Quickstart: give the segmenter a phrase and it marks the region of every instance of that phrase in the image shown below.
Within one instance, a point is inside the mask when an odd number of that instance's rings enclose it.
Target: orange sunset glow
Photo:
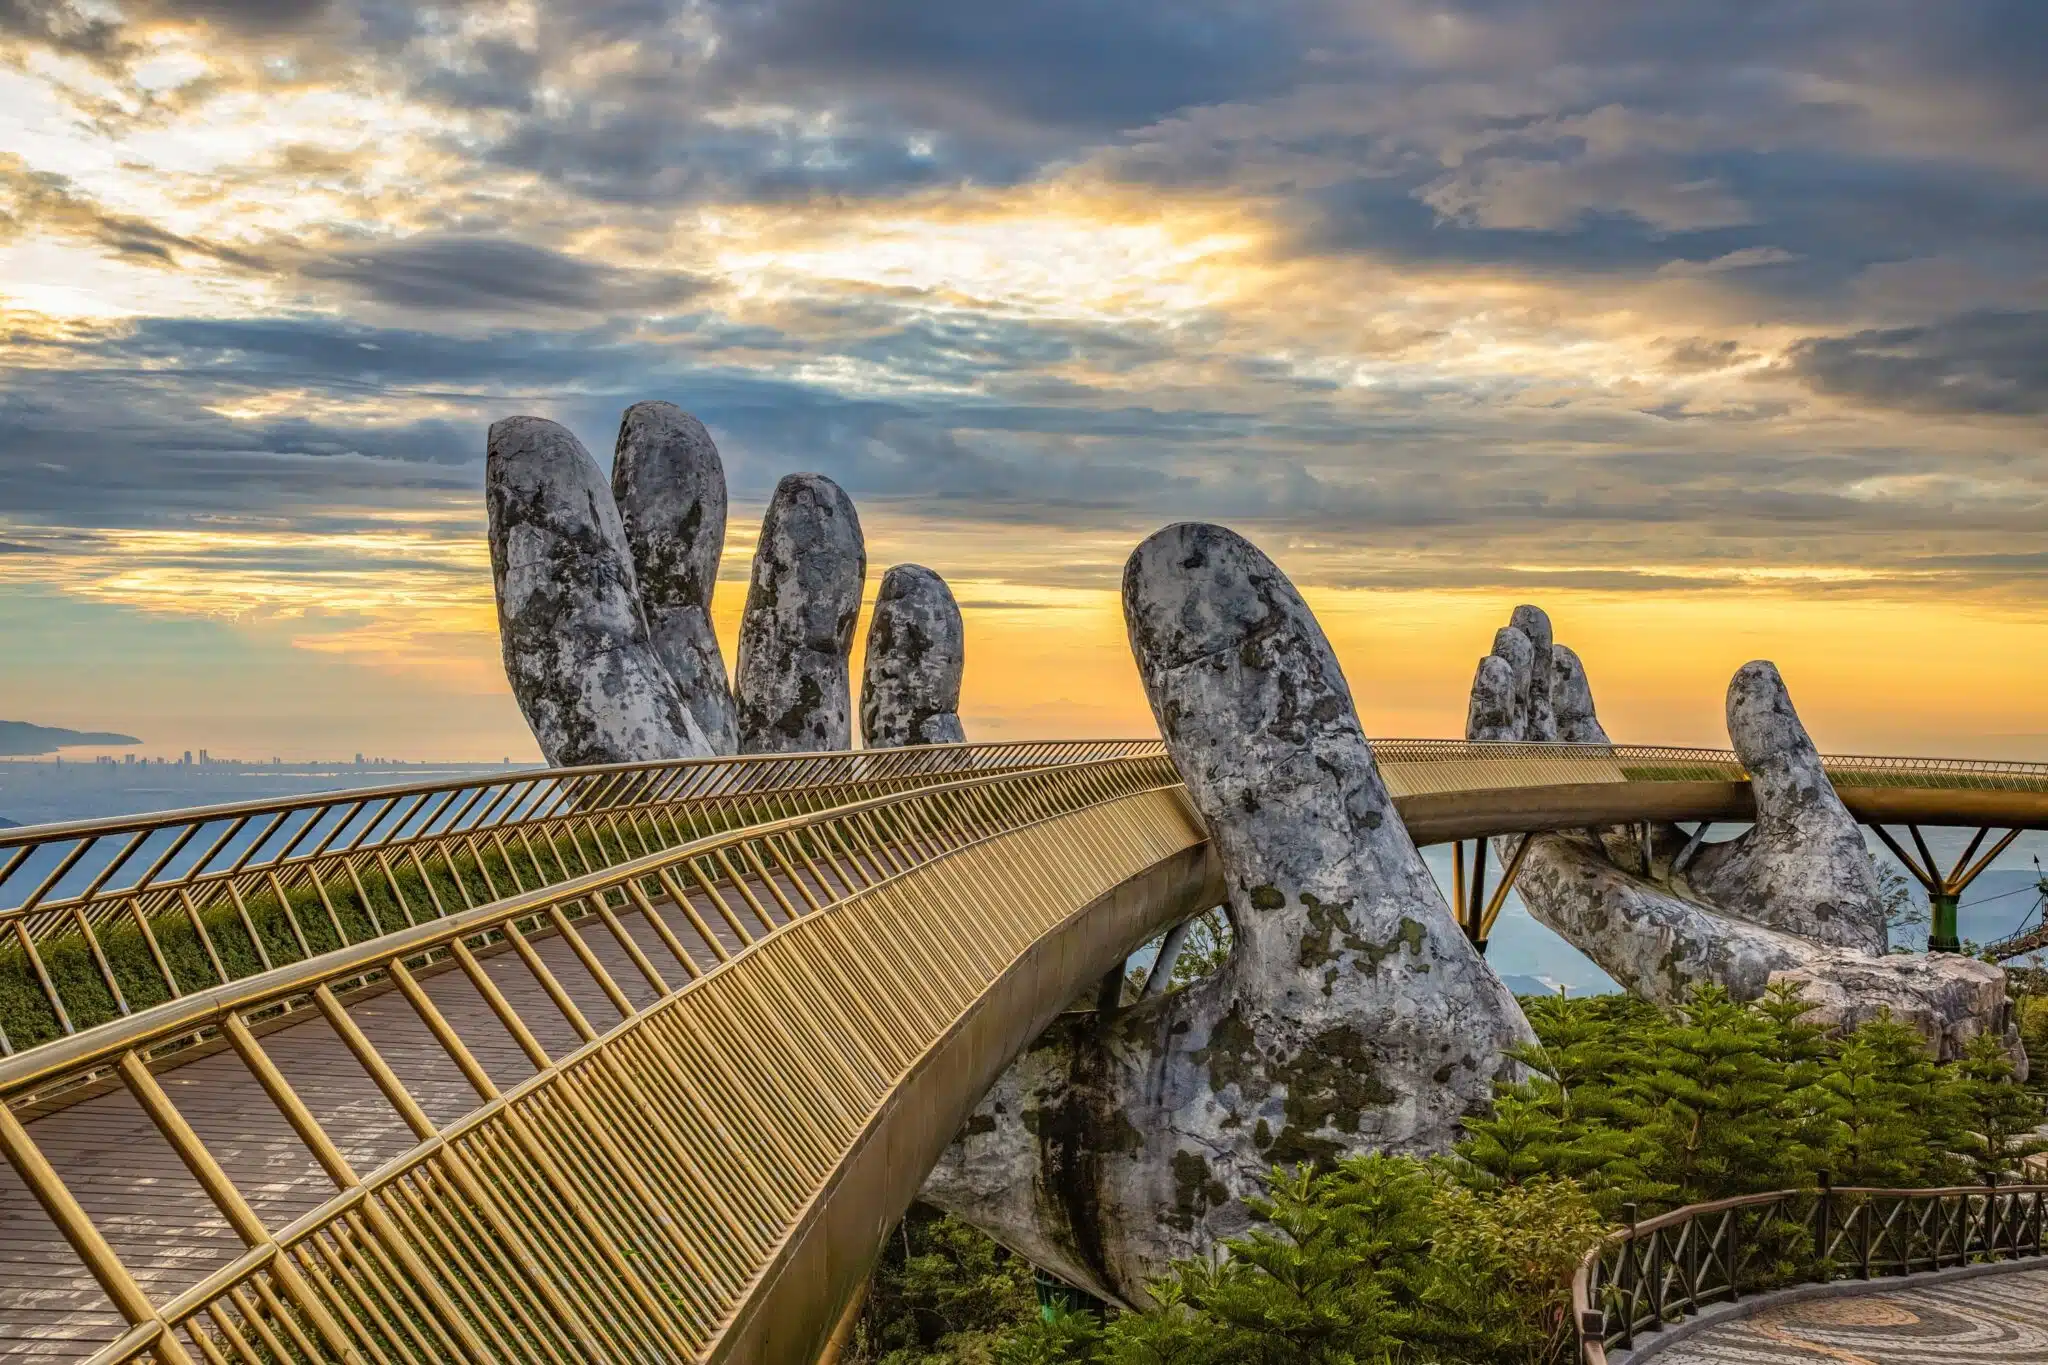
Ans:
[[[855,496],[868,532],[869,593],[890,563],[923,562],[951,581],[968,621],[965,721],[973,738],[1140,734],[1152,728],[1123,640],[1116,579],[1130,546],[1173,519],[1222,520],[1258,540],[1305,589],[1341,654],[1370,734],[1458,734],[1473,664],[1516,602],[1543,604],[1581,655],[1617,739],[1720,744],[1722,687],[1745,659],[1776,659],[1824,748],[2048,757],[2037,705],[2048,613],[2041,554],[2048,335],[2048,120],[1996,29],[1918,12],[1846,46],[1813,29],[1705,33],[1678,7],[1589,35],[1575,7],[1291,3],[1270,11],[1121,3],[1079,25],[1064,5],[1002,19],[905,1],[854,22],[819,0],[760,5],[38,2],[0,15],[0,596],[9,716],[142,735],[146,752],[534,757],[498,658],[481,495],[485,427],[526,412],[565,422],[603,464],[627,403],[666,398],[703,418],[720,444],[735,495],[717,614],[729,654],[760,508],[781,473],[820,469]]]

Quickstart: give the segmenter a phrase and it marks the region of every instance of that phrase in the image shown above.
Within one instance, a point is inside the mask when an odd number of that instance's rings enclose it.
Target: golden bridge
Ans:
[[[1040,1029],[1154,936],[1224,898],[1202,825],[1158,742],[975,745],[557,770],[7,831],[0,844],[0,1356],[47,1360],[418,1365],[423,1362],[810,1361],[825,1349],[888,1232],[986,1087]],[[1739,822],[1753,814],[1742,769],[1725,751],[1385,740],[1375,746],[1383,775],[1417,843],[1467,843],[1453,896],[1466,931],[1482,942],[1513,878],[1516,852],[1488,883],[1487,837],[1662,820]],[[2048,828],[2048,765],[1845,757],[1827,766],[1850,811],[1882,833],[1941,908],[2022,830]],[[1932,824],[1975,829],[1963,858],[1943,868],[1919,833]]]

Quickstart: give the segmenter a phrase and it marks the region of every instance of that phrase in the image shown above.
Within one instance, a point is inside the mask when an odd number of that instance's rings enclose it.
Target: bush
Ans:
[[[845,1354],[844,1365],[984,1365],[1001,1334],[1036,1320],[1038,1313],[1031,1266],[968,1225],[917,1204],[890,1239],[872,1277],[853,1345]]]
[[[1228,1255],[1215,1263],[1188,1262],[1160,1290],[1161,1309],[1100,1322],[1088,1314],[1061,1315],[1013,1334],[995,1352],[1000,1365],[1347,1365],[1366,1361],[1536,1365],[1555,1360],[1574,1343],[1563,1295],[1577,1262],[1604,1229],[1592,1203],[1570,1182],[1543,1178],[1483,1192],[1460,1183],[1448,1163],[1370,1154],[1349,1159],[1326,1171],[1276,1172],[1270,1198],[1251,1202],[1260,1226],[1223,1244]]]
[[[1492,1115],[1471,1121],[1455,1155],[1430,1160],[1363,1155],[1323,1169],[1275,1170],[1267,1199],[1252,1201],[1255,1228],[1224,1243],[1217,1260],[1185,1263],[1155,1289],[1158,1310],[1103,1319],[1084,1312],[1025,1317],[972,1338],[965,1354],[885,1357],[893,1362],[984,1361],[1005,1365],[1480,1365],[1562,1365],[1574,1355],[1567,1287],[1578,1260],[1629,1203],[1641,1217],[1678,1205],[1814,1183],[1824,1170],[1840,1185],[1928,1186],[2004,1173],[2041,1144],[2030,1135],[2042,1118],[2042,1097],[2015,1084],[2012,1065],[1995,1039],[1977,1038],[1954,1065],[1936,1066],[1917,1033],[1885,1016],[1837,1038],[1808,1022],[1809,1007],[1785,989],[1744,1004],[1708,987],[1668,1012],[1625,997],[1524,1000],[1540,1042],[1521,1054],[1529,1078],[1502,1089]],[[1803,1261],[1797,1236],[1784,1229],[1783,1265]]]
[[[1524,1002],[1540,1042],[1520,1055],[1532,1077],[1501,1092],[1492,1115],[1470,1121],[1459,1151],[1478,1181],[1514,1182],[1538,1171],[1578,1179],[1608,1218],[1633,1202],[1642,1213],[1736,1195],[1813,1184],[1824,1170],[1840,1185],[1925,1186],[1966,1181],[2009,1170],[2036,1145],[2025,1136],[2041,1119],[2041,1100],[2013,1083],[2013,1067],[1995,1040],[1979,1037],[1954,1066],[1936,1066],[1917,1032],[1885,1016],[1835,1038],[1806,1021],[1809,1008],[1790,989],[1774,989],[1756,1002],[1738,1003],[1711,986],[1695,992],[1682,1008],[1663,1012],[1634,1001],[1535,999]]]

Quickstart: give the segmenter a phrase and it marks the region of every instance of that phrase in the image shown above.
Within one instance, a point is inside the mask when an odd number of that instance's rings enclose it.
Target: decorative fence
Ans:
[[[982,772],[1040,768],[1162,751],[1157,741],[1085,741],[937,746],[842,753],[741,757],[522,772],[0,831],[0,1055],[8,1055],[169,1000],[732,828],[802,814]]]
[[[1777,1191],[1688,1206],[1617,1230],[1587,1254],[1572,1282],[1572,1305],[1585,1365],[1605,1365],[1609,1348],[1633,1348],[1637,1338],[1719,1303],[1797,1284],[1880,1278],[1989,1262],[2043,1256],[2048,1185],[1972,1186],[1901,1190],[1827,1185],[1810,1189]]]

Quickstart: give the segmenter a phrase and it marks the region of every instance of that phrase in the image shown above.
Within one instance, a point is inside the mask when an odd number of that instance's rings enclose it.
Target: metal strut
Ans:
[[[2022,833],[2018,828],[2010,829],[1980,856],[1975,856],[1994,827],[1980,827],[1953,866],[1944,873],[1934,857],[1918,825],[1906,826],[1918,857],[1908,852],[1884,826],[1875,824],[1870,828],[1923,888],[1929,897],[1931,917],[1928,951],[1954,953],[1961,949],[1958,927],[1958,910],[1961,893]]]
[[[1492,929],[1516,880],[1534,835],[1523,835],[1512,852],[1498,882],[1489,893],[1486,885],[1488,839],[1474,839],[1469,879],[1466,872],[1463,840],[1453,843],[1454,884],[1452,902],[1460,927],[1483,956]]]

